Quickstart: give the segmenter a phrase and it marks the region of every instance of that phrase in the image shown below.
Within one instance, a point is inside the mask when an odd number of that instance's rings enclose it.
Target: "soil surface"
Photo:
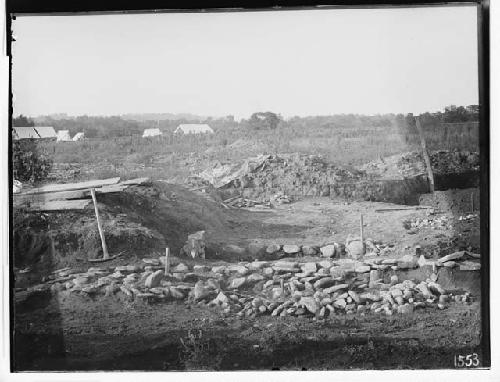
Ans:
[[[240,318],[206,306],[172,302],[151,305],[126,300],[114,295],[94,299],[89,296],[70,294],[63,291],[55,295],[42,293],[15,307],[15,370],[213,370],[443,368],[454,368],[454,355],[476,354],[482,359],[480,344],[481,334],[480,295],[471,303],[450,304],[445,310],[431,309],[418,310],[409,315],[384,316],[371,314],[336,315],[320,321],[310,317],[276,317],[264,316]],[[229,243],[246,248],[250,245],[291,244],[320,246],[332,242],[344,243],[347,235],[359,233],[359,216],[363,215],[365,236],[389,245],[391,249],[386,255],[395,258],[414,252],[418,244],[427,257],[433,258],[463,249],[479,252],[479,219],[477,215],[465,219],[457,212],[449,211],[407,210],[375,211],[379,209],[406,207],[386,203],[354,202],[324,198],[306,198],[265,211],[227,210],[220,207],[217,196],[187,191],[179,186],[156,183],[153,187],[134,189],[118,196],[109,195],[99,200],[110,239],[110,251],[126,251],[121,257],[105,265],[110,267],[140,262],[141,257],[156,257],[168,244],[176,255],[189,234],[199,230],[207,230],[207,260],[198,262],[239,261],[242,257],[225,255],[222,248]],[[92,266],[87,259],[97,257],[100,245],[97,236],[78,236],[81,229],[92,231],[92,211],[85,211],[77,220],[74,214],[19,215],[17,252],[24,255],[16,257],[16,288],[33,285],[49,273],[63,266],[85,270]],[[60,235],[74,235],[73,247],[64,248],[59,244],[69,241]],[[252,259],[258,256],[247,251],[241,256]],[[49,235],[59,238],[54,246]],[[411,225],[426,220],[431,223]],[[182,259],[186,264],[194,260]]]
[[[480,335],[480,308],[477,302],[467,305],[452,305],[444,311],[432,310],[419,311],[407,316],[354,315],[338,316],[321,321],[310,318],[272,317],[268,316],[241,319],[224,315],[217,310],[204,307],[179,304],[161,304],[152,306],[135,303],[128,304],[110,297],[106,300],[93,301],[85,298],[78,299],[61,297],[57,300],[49,300],[46,305],[18,314],[16,321],[16,368],[20,370],[180,370],[325,369],[454,368],[454,355],[476,353],[481,360]]]

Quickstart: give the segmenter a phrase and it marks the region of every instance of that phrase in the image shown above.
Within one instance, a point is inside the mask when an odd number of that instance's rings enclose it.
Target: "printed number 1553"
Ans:
[[[458,368],[467,367],[475,367],[479,366],[479,361],[478,354],[476,353],[471,353],[473,354],[463,355],[455,355],[454,358],[454,366]]]

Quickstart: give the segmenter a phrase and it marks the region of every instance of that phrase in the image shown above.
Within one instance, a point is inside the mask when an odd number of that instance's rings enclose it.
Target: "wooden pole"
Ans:
[[[365,253],[364,234],[363,220],[363,216],[364,215],[360,214],[360,239],[362,246],[362,250],[363,256]]]
[[[282,279],[280,279],[280,285],[281,291],[281,295],[284,296],[284,280]]]
[[[430,158],[427,151],[425,139],[419,117],[417,115],[416,120],[416,126],[419,134],[422,151],[427,170],[429,183],[430,192],[433,193],[435,188],[434,185],[434,179]]]
[[[170,258],[169,256],[170,252],[168,247],[166,247],[165,252],[165,275],[168,275],[170,270]]]
[[[103,252],[103,260],[105,260],[109,259],[109,255],[105,240],[104,232],[103,231],[100,220],[99,215],[95,192],[95,188],[90,188],[92,198],[94,205],[95,212],[97,223],[99,233],[101,241]]]

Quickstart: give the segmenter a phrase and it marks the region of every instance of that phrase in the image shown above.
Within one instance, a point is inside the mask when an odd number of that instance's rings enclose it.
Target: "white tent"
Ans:
[[[192,134],[213,133],[214,133],[213,129],[207,124],[180,124],[173,133]]]
[[[34,128],[42,140],[43,139],[55,139],[57,138],[57,134],[52,126],[35,126]]]
[[[79,132],[75,134],[75,136],[71,139],[74,141],[79,141],[84,139],[84,134],[83,132]]]
[[[13,127],[13,139],[19,140],[20,139],[39,139],[40,137],[33,127]]]
[[[162,133],[159,128],[147,128],[149,129],[145,129],[142,136],[143,138],[148,137],[153,137],[162,135]]]
[[[69,130],[58,130],[57,133],[57,141],[71,141],[71,136],[70,138]]]

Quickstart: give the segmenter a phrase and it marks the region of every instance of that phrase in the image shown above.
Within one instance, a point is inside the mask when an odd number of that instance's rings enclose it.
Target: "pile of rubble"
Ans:
[[[390,258],[366,258],[361,261],[350,259],[326,259],[316,262],[278,261],[274,262],[260,261],[189,266],[178,261],[171,264],[169,275],[164,273],[164,258],[143,259],[142,265],[125,265],[107,268],[91,268],[86,272],[73,272],[68,268],[58,270],[45,279],[43,283],[25,290],[16,289],[16,302],[20,302],[32,293],[41,292],[87,295],[92,296],[121,294],[125,299],[150,303],[184,300],[186,304],[199,304],[220,307],[226,313],[249,317],[258,315],[287,316],[314,315],[319,318],[334,314],[366,313],[370,312],[390,315],[396,313],[411,313],[415,309],[433,306],[444,309],[449,301],[466,302],[471,300],[471,294],[446,290],[437,283],[439,267],[458,267],[470,270],[479,270],[480,266],[477,255],[462,251],[453,253],[435,261],[411,255],[405,255],[398,259]],[[400,280],[394,271],[432,265],[434,271],[428,279],[422,281]]]
[[[406,152],[408,153],[398,154],[387,157],[362,165],[359,169],[379,178],[392,179],[402,179],[414,177],[422,174],[426,174],[426,166],[421,152]],[[480,160],[478,152],[456,151],[450,151],[443,150],[430,153],[431,164],[434,174],[466,173],[472,171],[479,171]]]
[[[446,215],[442,215],[440,216],[434,216],[436,217],[429,216],[425,218],[416,217],[412,219],[408,220],[403,223],[405,228],[409,230],[415,230],[423,228],[442,229],[452,229],[452,222],[450,218]]]
[[[231,208],[252,208],[256,207],[261,208],[271,208],[271,204],[269,201],[265,202],[259,202],[261,201],[240,197],[233,197],[226,200],[224,200],[223,205],[224,205]]]
[[[446,215],[436,216],[432,216],[434,213],[430,213],[427,217],[417,217],[403,221],[404,228],[410,232],[408,233],[414,233],[418,230],[424,228],[428,228],[438,230],[442,229],[445,230],[449,230],[453,229],[454,222],[455,218],[451,216]],[[461,222],[471,222],[478,218],[478,214],[470,214],[466,215],[462,215],[458,216],[457,220]]]
[[[330,185],[338,182],[355,181],[361,178],[363,174],[357,171],[353,171],[328,163],[320,156],[299,154],[265,155],[247,159],[243,164],[221,164],[211,169],[206,170],[199,174],[199,177],[209,182],[216,188],[241,193],[243,197],[256,199],[261,198],[269,199],[275,195],[308,196],[330,196]]]

